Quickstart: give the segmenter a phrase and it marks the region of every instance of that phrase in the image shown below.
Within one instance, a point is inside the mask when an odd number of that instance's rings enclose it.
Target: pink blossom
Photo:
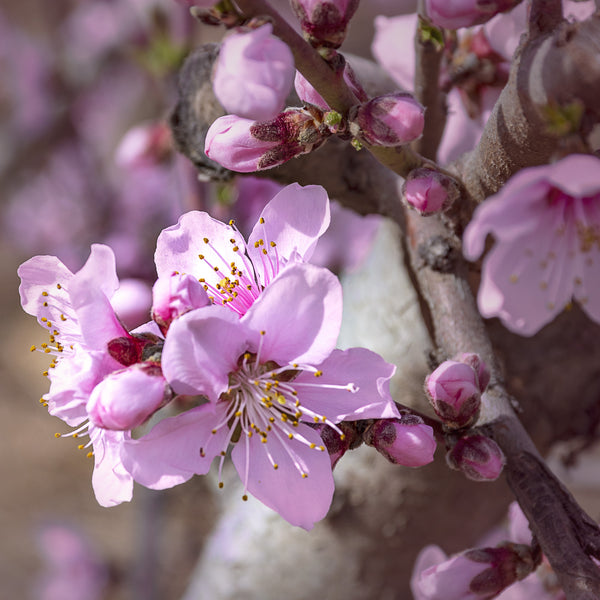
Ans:
[[[477,418],[481,404],[481,393],[477,373],[472,367],[462,362],[449,360],[444,362],[427,377],[425,382],[426,392],[437,415],[449,426],[455,428],[464,427],[474,422]]]
[[[320,237],[328,227],[330,219],[329,202],[325,190],[319,186],[302,187],[297,184],[291,184],[280,191],[263,210],[250,235],[247,243],[233,224],[227,225],[210,217],[207,213],[193,211],[182,216],[177,224],[164,230],[158,238],[155,260],[159,277],[169,276],[174,272],[186,273],[200,280],[213,303],[225,305],[242,316],[285,265],[291,262],[309,260]]]
[[[405,200],[408,205],[424,216],[430,215],[440,211],[448,207],[450,200],[448,190],[448,186],[444,185],[443,180],[433,172],[427,172],[422,169],[419,174],[406,179],[403,191]]]
[[[571,155],[554,164],[525,169],[518,173],[496,194],[479,206],[465,232],[463,243],[465,257],[475,261],[483,252],[487,234],[492,232],[497,242],[484,259],[478,298],[479,310],[484,317],[499,317],[507,328],[521,335],[532,336],[568,306],[572,299],[577,301],[591,319],[600,322],[600,239],[600,159],[590,155]]]
[[[262,121],[272,119],[284,108],[285,100],[291,89],[294,77],[294,61],[291,51],[287,45],[272,34],[272,24],[266,24],[256,29],[246,32],[236,32],[224,38],[214,69],[213,89],[219,101],[227,111],[241,117]]]
[[[357,137],[372,145],[395,146],[406,144],[421,136],[424,124],[424,107],[408,94],[402,93],[394,93],[377,97],[353,110],[349,115],[350,131]]]
[[[259,165],[264,155],[279,145],[279,140],[265,141],[258,139],[251,134],[251,128],[256,122],[233,115],[226,115],[215,120],[207,131],[204,150],[207,156],[228,169],[243,173],[250,173],[259,170]]]
[[[50,378],[50,391],[42,397],[51,414],[60,418],[76,430],[67,436],[82,437],[89,436],[88,443],[79,445],[82,449],[91,447],[95,462],[92,481],[97,500],[102,506],[111,506],[131,499],[133,480],[123,467],[119,454],[120,445],[129,437],[129,431],[108,431],[90,421],[86,405],[97,386],[108,376],[130,364],[131,353],[111,351],[111,348],[144,345],[150,341],[138,342],[125,330],[109,302],[119,285],[116,274],[114,254],[107,246],[93,245],[89,259],[79,271],[72,273],[57,258],[50,256],[36,256],[19,267],[18,273],[22,281],[20,288],[21,303],[25,311],[37,317],[40,324],[49,334],[49,341],[38,348],[52,359],[46,375]],[[129,360],[118,360],[126,355]]]
[[[137,482],[155,489],[170,487],[208,471],[215,456],[224,457],[229,445],[233,443],[232,460],[246,490],[293,524],[309,529],[326,514],[334,492],[330,458],[318,433],[310,424],[325,423],[343,436],[336,423],[347,420],[398,416],[388,391],[388,383],[395,368],[365,349],[333,350],[341,321],[341,288],[336,278],[327,270],[307,264],[291,264],[278,274],[241,318],[218,305],[189,312],[174,321],[168,333],[162,358],[163,372],[175,391],[184,394],[203,394],[209,402],[175,417],[163,420],[141,439],[127,442],[122,458]]]

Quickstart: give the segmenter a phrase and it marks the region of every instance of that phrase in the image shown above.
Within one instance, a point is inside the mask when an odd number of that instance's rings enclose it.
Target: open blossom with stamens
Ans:
[[[207,473],[215,457],[221,457],[221,465],[230,445],[234,445],[231,457],[246,490],[293,524],[309,529],[328,512],[334,487],[330,457],[318,432],[310,425],[325,424],[343,437],[343,431],[335,424],[345,420],[399,417],[388,391],[389,380],[395,369],[376,354],[364,349],[334,350],[341,320],[341,288],[337,279],[326,269],[307,264],[293,264],[286,267],[265,289],[240,318],[232,311],[216,305],[191,311],[172,322],[162,354],[163,373],[176,393],[205,395],[209,402],[161,422],[142,438],[128,441],[123,448],[122,459],[135,480],[153,489],[162,489],[184,482],[194,475]]]
[[[507,328],[521,335],[531,336],[549,322],[575,299],[592,320],[600,322],[600,200],[600,159],[590,155],[571,155],[554,164],[525,169],[516,174],[501,190],[478,207],[464,234],[463,243],[464,254],[470,260],[476,260],[483,252],[487,234],[492,232],[497,242],[483,261],[481,282],[478,295],[479,310],[484,317],[499,317]]]
[[[89,436],[89,443],[80,445],[81,449],[92,447],[95,464],[92,481],[98,502],[106,507],[131,499],[133,480],[123,467],[119,455],[119,447],[130,434],[124,427],[117,431],[109,431],[91,420],[85,405],[96,388],[112,374],[127,371],[127,367],[141,360],[143,349],[154,340],[154,336],[136,338],[129,334],[120,322],[109,301],[119,286],[116,274],[114,254],[107,246],[93,244],[90,256],[83,268],[73,275],[55,256],[37,256],[24,263],[18,271],[22,281],[20,288],[21,301],[25,311],[37,317],[40,324],[48,331],[50,341],[37,348],[50,356],[52,361],[46,374],[50,380],[50,391],[41,398],[51,413],[76,429],[69,435],[75,437]]]
[[[177,224],[164,230],[158,238],[155,260],[159,278],[168,277],[175,272],[191,275],[200,280],[213,303],[225,305],[240,315],[244,314],[286,264],[297,261],[309,260],[316,246],[318,239],[327,229],[330,219],[329,201],[324,188],[315,185],[302,187],[297,184],[291,184],[280,191],[264,208],[248,239],[247,243],[233,224],[226,224],[214,219],[204,212],[192,211],[182,216]]]

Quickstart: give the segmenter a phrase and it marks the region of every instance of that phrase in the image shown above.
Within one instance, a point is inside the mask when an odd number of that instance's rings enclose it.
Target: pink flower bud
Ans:
[[[433,461],[433,457],[436,447],[436,443],[432,428],[424,424],[420,418],[412,415],[403,415],[402,420],[392,419],[385,419],[377,420],[368,427],[363,434],[363,439],[365,443],[374,447],[392,463],[412,467],[422,466]]]
[[[226,110],[241,117],[258,120],[267,120],[273,118],[284,108],[285,100],[291,89],[295,73],[293,56],[288,46],[272,34],[272,24],[266,24],[256,29],[246,32],[236,32],[225,38],[221,46],[218,58],[215,64],[213,87],[216,97]]]
[[[452,361],[444,361],[435,371],[428,375],[425,382],[426,392],[437,415],[443,420],[445,425],[452,428],[460,428],[472,424],[477,418],[481,404],[481,394],[477,374],[471,366],[462,362]]]
[[[477,373],[480,391],[483,393],[487,387],[489,383],[491,375],[489,370],[486,364],[477,353],[462,353],[455,358],[455,360],[462,362],[472,367],[475,371]]]
[[[211,159],[217,162],[226,168],[235,171],[245,173],[253,172],[259,170],[259,163],[264,155],[278,145],[278,141],[269,141],[259,140],[251,135],[250,128],[254,125],[254,121],[233,115],[226,115],[214,121],[207,132],[205,144],[205,154]]]
[[[449,466],[454,469],[462,471],[466,477],[475,481],[492,481],[498,478],[502,471],[505,461],[502,451],[492,439],[481,435],[473,435],[461,438],[447,454],[446,459]]]
[[[162,375],[160,367],[146,363],[134,365],[124,370],[111,373],[94,388],[87,403],[86,408],[90,419],[96,426],[114,430],[130,430],[140,425],[145,421],[168,400],[168,396],[165,379]]]
[[[161,122],[137,126],[127,131],[118,146],[115,153],[115,161],[118,166],[125,169],[129,169],[147,165],[154,165],[163,160],[172,150],[172,139],[170,131],[166,123]]]
[[[188,274],[173,274],[169,277],[160,277],[155,283],[152,289],[153,302],[152,309],[152,317],[160,327],[164,334],[172,321],[190,310],[208,305],[210,301],[202,284],[194,277]]]
[[[463,27],[469,27],[476,24],[483,23],[489,20],[498,13],[506,11],[510,9],[517,4],[521,0],[425,0],[426,10],[428,16],[436,26],[451,29],[457,29]]]
[[[303,32],[313,46],[320,46],[338,48],[344,40],[348,23],[358,7],[359,0],[291,0],[291,5],[296,15],[300,21]]]
[[[468,550],[427,568],[413,578],[411,583],[415,597],[421,600],[486,600],[494,597],[511,584],[532,572],[535,562],[528,547],[510,543],[506,543],[494,548],[485,548]]]
[[[368,102],[352,109],[349,114],[350,131],[356,137],[372,145],[389,146],[391,147],[406,144],[418,138],[422,133],[424,125],[424,107],[411,96],[404,93],[394,93],[374,98]]]

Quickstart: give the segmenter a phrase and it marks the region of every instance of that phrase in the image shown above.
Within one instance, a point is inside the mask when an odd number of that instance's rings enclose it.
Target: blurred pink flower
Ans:
[[[484,317],[499,317],[507,328],[521,335],[533,335],[558,315],[574,298],[593,321],[600,321],[600,159],[591,155],[571,155],[554,164],[524,169],[511,178],[500,191],[478,207],[464,234],[463,245],[464,254],[470,260],[475,260],[483,253],[487,234],[492,232],[497,242],[484,260],[478,298],[479,310]]]

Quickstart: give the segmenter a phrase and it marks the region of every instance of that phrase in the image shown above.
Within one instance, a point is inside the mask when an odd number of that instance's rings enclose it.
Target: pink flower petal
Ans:
[[[266,443],[262,443],[259,436],[246,437],[237,443],[232,453],[232,460],[247,490],[264,504],[276,511],[291,524],[310,530],[316,522],[325,517],[331,503],[334,489],[334,484],[328,452],[312,448],[297,440],[280,439],[271,432]],[[307,443],[322,447],[322,440],[316,431],[304,425],[299,425],[295,433],[304,437]],[[278,464],[278,469],[274,468],[273,463]],[[308,476],[302,478],[302,472]]]
[[[322,374],[318,377],[308,371],[302,371],[291,384],[298,392],[298,396],[302,407],[321,415],[336,423],[345,420],[352,420],[378,418],[400,418],[389,392],[389,380],[395,371],[395,367],[376,354],[363,348],[353,348],[345,351],[334,350],[328,358],[317,367]],[[344,387],[350,383],[356,391],[331,387],[327,389],[327,385]]]
[[[293,264],[283,270],[254,303],[241,320],[256,333],[264,331],[261,341],[261,363],[271,359],[280,364],[299,362],[318,364],[330,354],[336,343],[341,323],[342,301],[341,287],[337,278],[326,269],[307,264]]]
[[[261,213],[261,218],[265,223],[257,222],[248,240],[248,253],[254,264],[260,264],[262,246],[255,248],[255,243],[261,239],[268,245],[274,242],[279,257],[288,261],[295,252],[304,260],[309,261],[319,238],[328,228],[330,221],[329,199],[324,187],[313,185],[303,187],[295,182],[281,190],[267,205]]]
[[[90,437],[93,442],[95,464],[92,476],[92,483],[96,498],[99,504],[106,507],[113,506],[131,500],[133,492],[133,478],[124,467],[121,461],[120,454],[121,446],[129,437],[129,433],[109,431],[92,427],[90,431]]]
[[[255,351],[259,335],[248,330],[235,313],[219,306],[211,306],[190,311],[172,323],[165,342],[162,357],[162,367],[165,378],[177,393],[186,394],[206,394],[214,403],[227,390],[229,373],[236,370],[238,358],[247,350]]]
[[[166,489],[185,482],[195,474],[206,474],[209,470],[214,457],[226,448],[229,431],[227,427],[218,428],[215,434],[211,433],[223,419],[227,413],[228,403],[219,403],[215,405],[211,403],[202,405],[175,416],[163,419],[147,434],[137,440],[130,440],[125,443],[122,452],[123,463],[136,481],[152,489]]]

